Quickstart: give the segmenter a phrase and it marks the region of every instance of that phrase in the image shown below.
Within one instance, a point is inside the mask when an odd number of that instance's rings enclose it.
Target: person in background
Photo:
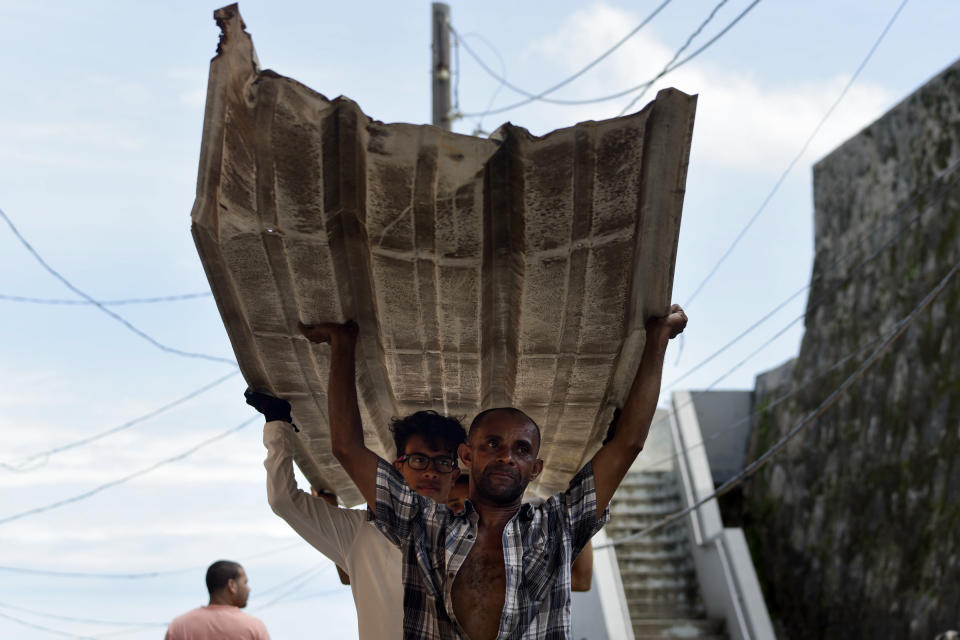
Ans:
[[[469,490],[469,480],[468,476],[461,474],[457,479],[450,492],[447,501],[447,505],[455,515],[460,515],[465,510],[465,500],[467,499]]]
[[[179,616],[169,623],[165,640],[269,640],[269,635],[263,622],[257,618],[245,613],[240,610],[246,606],[250,592],[247,576],[242,566],[238,563],[226,560],[220,560],[211,564],[206,573],[206,584],[209,594],[209,603]]]

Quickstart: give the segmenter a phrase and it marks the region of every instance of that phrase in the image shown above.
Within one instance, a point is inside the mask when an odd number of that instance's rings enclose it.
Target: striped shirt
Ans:
[[[519,639],[556,640],[570,638],[570,575],[572,562],[589,540],[609,520],[609,509],[598,519],[592,464],[588,463],[573,479],[565,492],[553,496],[539,505],[524,504],[505,526],[503,537],[506,585],[505,599],[497,640]],[[452,584],[475,542],[479,516],[468,499],[464,514],[455,517],[449,508],[414,492],[395,468],[381,459],[378,464],[375,526],[403,551],[403,633],[405,639],[448,640],[467,636],[456,622],[452,599]]]

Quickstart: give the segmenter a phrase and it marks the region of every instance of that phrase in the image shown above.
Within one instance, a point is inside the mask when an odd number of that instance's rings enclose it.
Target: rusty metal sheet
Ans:
[[[211,61],[196,200],[192,214],[194,239],[246,382],[291,400],[295,420],[303,431],[296,463],[313,484],[334,489],[350,505],[362,498],[330,453],[326,401],[328,347],[309,344],[297,331],[297,324],[355,319],[361,327],[358,349],[358,387],[368,446],[388,459],[393,457],[389,418],[426,408],[470,418],[481,409],[512,404],[526,411],[542,426],[545,472],[533,490],[543,496],[561,488],[598,447],[614,409],[626,395],[642,349],[645,318],[664,313],[669,305],[696,97],[666,89],[639,113],[611,120],[583,123],[539,137],[507,123],[490,139],[454,134],[432,126],[382,123],[367,117],[354,102],[342,97],[332,100],[291,79],[261,69],[235,4],[214,12],[222,32],[217,56]]]

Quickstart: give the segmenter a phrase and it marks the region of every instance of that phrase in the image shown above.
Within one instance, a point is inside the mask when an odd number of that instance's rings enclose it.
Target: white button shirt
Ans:
[[[298,437],[287,422],[273,421],[264,426],[264,444],[268,451],[264,463],[267,473],[268,500],[274,512],[282,518],[306,541],[348,573],[357,613],[360,640],[400,639],[403,631],[401,553],[368,519],[367,511],[334,507],[298,488],[293,470],[294,438]]]

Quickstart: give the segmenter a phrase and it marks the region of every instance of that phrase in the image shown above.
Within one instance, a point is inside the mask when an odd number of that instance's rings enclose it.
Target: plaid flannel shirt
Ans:
[[[556,640],[570,637],[570,592],[571,566],[578,553],[609,518],[608,508],[598,519],[592,464],[588,463],[573,479],[565,492],[553,496],[539,505],[524,504],[505,527],[503,536],[506,583],[506,594],[497,640],[517,639]],[[478,515],[469,501],[463,514],[455,517],[449,508],[414,492],[395,468],[382,459],[378,462],[375,526],[402,549],[403,557],[403,577],[404,639],[455,640],[465,636],[455,619],[451,594],[453,583],[477,536]]]

